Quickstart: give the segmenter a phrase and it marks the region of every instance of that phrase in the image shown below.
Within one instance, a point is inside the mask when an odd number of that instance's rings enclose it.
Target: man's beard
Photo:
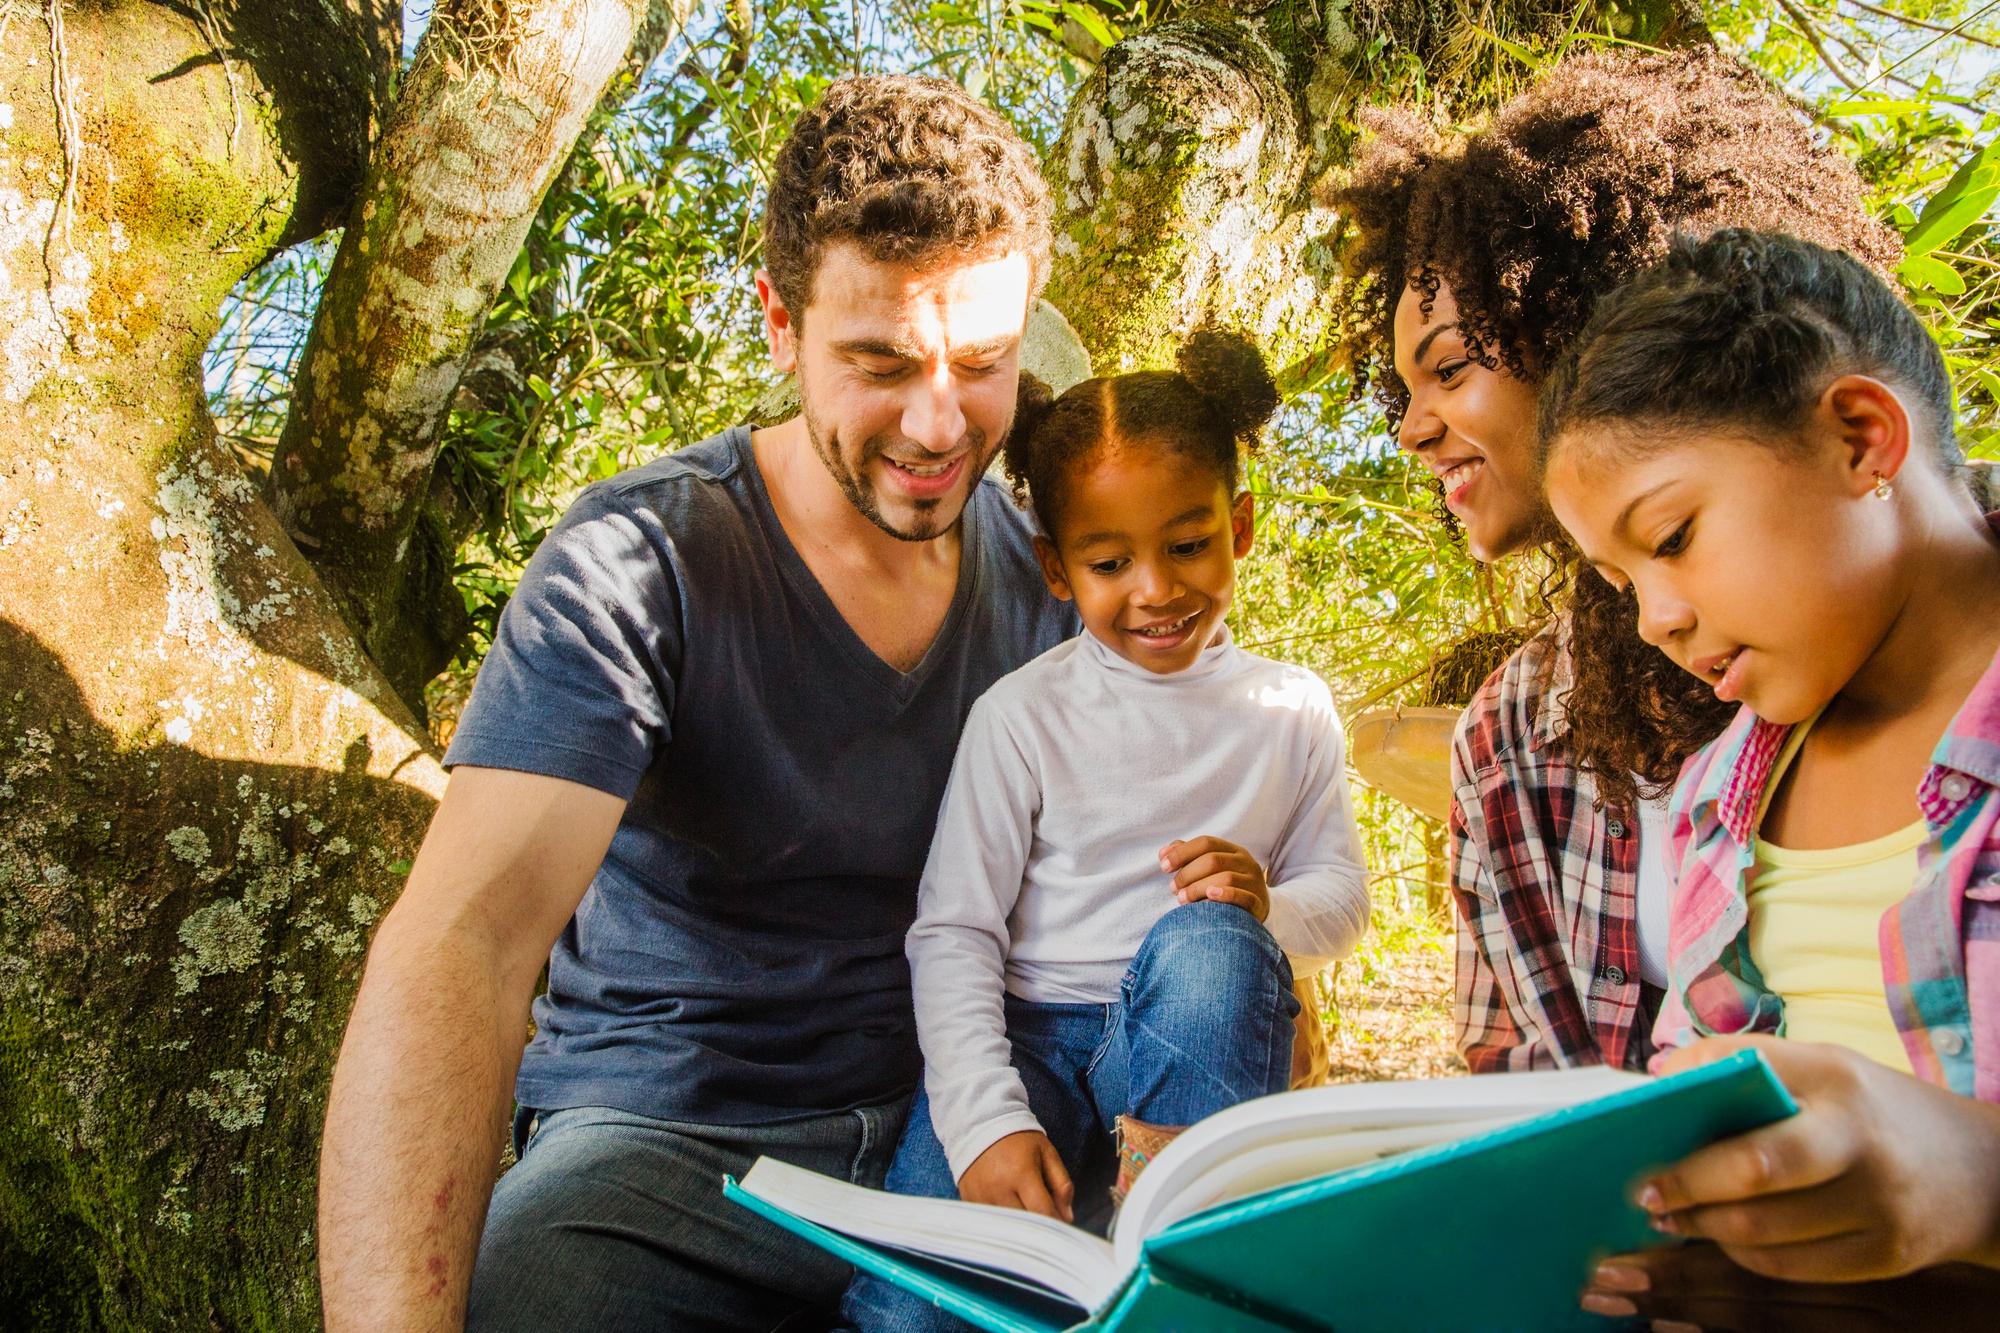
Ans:
[[[860,446],[860,467],[851,469],[842,455],[840,440],[823,435],[810,412],[803,412],[806,429],[816,453],[853,507],[883,532],[901,541],[927,542],[947,533],[962,520],[965,509],[990,457],[983,432],[970,431],[964,441],[968,446],[965,466],[972,471],[964,502],[948,523],[940,521],[939,512],[948,497],[910,500],[917,514],[909,527],[896,527],[882,511],[875,489],[862,470],[869,462],[888,453],[903,438],[886,432],[870,438]],[[921,455],[930,452],[912,444],[904,451]]]

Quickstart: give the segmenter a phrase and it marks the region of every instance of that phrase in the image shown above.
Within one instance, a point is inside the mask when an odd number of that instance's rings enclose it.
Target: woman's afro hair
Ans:
[[[1469,353],[1491,368],[1539,380],[1584,327],[1600,297],[1665,254],[1676,233],[1704,235],[1726,226],[1785,232],[1852,255],[1884,275],[1900,262],[1900,240],[1867,210],[1862,182],[1845,156],[1817,139],[1809,122],[1756,74],[1711,49],[1638,55],[1597,51],[1564,61],[1471,133],[1441,135],[1408,109],[1373,109],[1363,114],[1364,138],[1353,169],[1329,194],[1356,232],[1343,255],[1349,285],[1339,357],[1360,392],[1372,384],[1394,425],[1409,402],[1393,366],[1393,314],[1406,289],[1429,303],[1448,286]],[[1684,758],[1718,734],[1734,711],[1637,635],[1635,596],[1615,590],[1558,540],[1556,591],[1568,587],[1567,630],[1576,679],[1563,700],[1572,758],[1595,775],[1600,798],[1620,805],[1671,784]]]
[[[1362,113],[1365,136],[1352,171],[1330,197],[1357,232],[1344,257],[1351,287],[1342,352],[1359,383],[1374,383],[1394,414],[1407,402],[1392,368],[1392,317],[1405,288],[1430,301],[1443,283],[1453,294],[1470,351],[1492,365],[1538,376],[1582,329],[1598,297],[1664,254],[1676,231],[1704,234],[1726,226],[1781,231],[1854,255],[1886,275],[1901,261],[1896,234],[1866,210],[1864,185],[1844,155],[1817,140],[1810,123],[1757,75],[1709,48],[1692,51],[1636,55],[1600,51],[1568,59],[1498,111],[1489,125],[1467,135],[1439,135],[1408,109],[1374,108]]]

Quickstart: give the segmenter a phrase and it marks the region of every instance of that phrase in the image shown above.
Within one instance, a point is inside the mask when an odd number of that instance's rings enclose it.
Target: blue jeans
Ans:
[[[1240,907],[1203,901],[1174,909],[1153,926],[1123,979],[1120,1001],[1110,1004],[1036,1004],[1006,996],[1005,1011],[1013,1059],[1034,1114],[1073,1177],[1076,1221],[1102,1234],[1109,1226],[1116,1159],[1115,1122],[1121,1113],[1160,1126],[1186,1126],[1239,1102],[1288,1089],[1298,1006],[1289,963],[1266,929]],[[877,1278],[858,1273],[847,1293],[842,1312],[859,1333],[976,1333],[972,1326]],[[918,1094],[885,1184],[894,1193],[956,1199],[957,1187],[929,1115],[927,1095]]]
[[[834,1326],[851,1267],[723,1197],[720,1179],[725,1172],[741,1178],[758,1156],[768,1155],[863,1185],[881,1185],[905,1117],[906,1102],[770,1126],[720,1127],[671,1122],[598,1106],[519,1115],[516,1122],[517,1164],[496,1184],[476,1261],[466,1326],[469,1333],[819,1333]]]

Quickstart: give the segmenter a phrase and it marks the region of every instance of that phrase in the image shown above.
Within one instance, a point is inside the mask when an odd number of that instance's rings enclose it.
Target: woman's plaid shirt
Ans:
[[[1458,724],[1452,758],[1453,803],[1450,818],[1453,891],[1459,910],[1455,1015],[1459,1046],[1474,1073],[1598,1064],[1641,1069],[1650,1050],[1643,1010],[1635,916],[1639,834],[1636,812],[1598,805],[1593,777],[1572,764],[1561,741],[1568,731],[1561,706],[1572,673],[1556,624],[1533,637],[1484,683]]]

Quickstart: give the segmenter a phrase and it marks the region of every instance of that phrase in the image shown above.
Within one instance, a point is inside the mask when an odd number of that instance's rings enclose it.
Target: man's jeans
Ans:
[[[855,1183],[880,1187],[905,1118],[907,1101],[892,1105],[767,1127],[727,1128],[662,1121],[608,1108],[581,1107],[539,1115],[524,1110],[515,1121],[518,1161],[494,1189],[472,1283],[468,1333],[778,1333],[830,1329],[852,1268],[724,1198],[720,1186],[724,1172],[741,1178],[759,1155],[768,1155]]]
[[[1266,929],[1240,907],[1204,901],[1171,910],[1152,928],[1122,981],[1120,1002],[1109,1004],[1036,1004],[1006,996],[1005,1011],[1013,1064],[1022,1077],[1031,1109],[1072,1175],[1076,1222],[1102,1234],[1108,1228],[1117,1166],[1115,1121],[1122,1114],[1161,1126],[1186,1126],[1239,1102],[1289,1088],[1298,1002],[1288,961]],[[860,1273],[848,1291],[843,1313],[861,1333],[976,1333],[972,1326],[877,1278]],[[956,1199],[957,1187],[931,1121],[927,1096],[918,1094],[886,1181],[892,1193]]]

